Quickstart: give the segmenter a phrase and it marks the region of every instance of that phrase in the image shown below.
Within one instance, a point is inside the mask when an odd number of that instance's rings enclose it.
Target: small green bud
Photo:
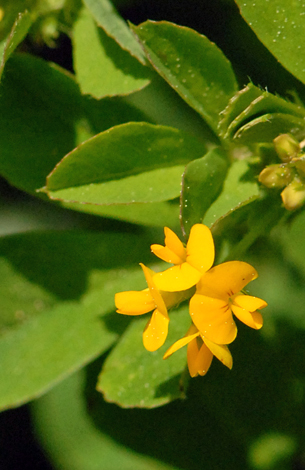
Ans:
[[[292,211],[300,208],[304,204],[305,200],[305,186],[296,176],[291,183],[282,191],[281,195],[283,203],[286,209]]]
[[[280,159],[284,162],[288,162],[300,152],[300,147],[299,142],[295,139],[289,134],[282,134],[280,135],[274,139],[274,143],[275,149]]]
[[[293,171],[289,167],[284,164],[275,164],[267,167],[263,169],[258,178],[260,182],[269,188],[280,188],[285,186],[291,182],[293,177]]]

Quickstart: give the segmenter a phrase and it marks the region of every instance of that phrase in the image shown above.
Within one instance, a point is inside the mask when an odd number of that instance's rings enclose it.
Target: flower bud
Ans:
[[[284,162],[288,162],[300,152],[300,146],[298,141],[293,138],[290,134],[282,134],[280,135],[274,139],[274,143],[275,149],[280,159]]]
[[[303,155],[302,157],[293,159],[294,166],[296,167],[300,176],[304,178],[305,176],[305,160]]]
[[[269,188],[280,188],[285,186],[292,181],[293,176],[292,169],[283,164],[275,164],[269,166],[262,170],[258,178],[260,182]]]
[[[305,186],[298,178],[294,178],[292,182],[282,191],[281,195],[283,203],[286,209],[291,211],[300,208],[304,204],[305,200]]]

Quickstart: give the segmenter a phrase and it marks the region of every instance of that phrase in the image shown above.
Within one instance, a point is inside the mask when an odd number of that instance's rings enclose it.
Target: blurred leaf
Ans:
[[[301,140],[304,136],[304,118],[282,113],[275,113],[271,114],[266,114],[252,120],[238,129],[233,138],[236,142],[241,143],[248,144],[252,142],[256,143],[271,142],[280,134],[287,133],[294,135]]]
[[[7,39],[2,40],[0,43],[0,78],[1,78],[6,62],[18,45],[24,38],[29,30],[32,23],[32,19],[28,11],[23,12],[18,14],[12,29]]]
[[[101,29],[97,27],[88,11],[83,8],[79,17],[74,26],[73,42],[74,66],[76,73],[76,78],[80,86],[83,93],[90,94],[97,98],[122,94],[126,94],[141,89],[149,83],[150,70],[142,65],[133,57],[129,53],[125,51],[110,37]]]
[[[221,148],[217,148],[210,151],[203,157],[190,162],[186,167],[183,177],[181,199],[181,220],[184,234],[188,235],[192,226],[197,223],[201,223],[207,210],[219,195],[226,175],[229,164],[228,158],[225,152]]]
[[[305,84],[305,60],[303,52],[305,48],[305,38],[303,32],[303,17],[305,14],[305,4],[299,1],[295,1],[288,4],[286,0],[260,0],[253,2],[245,2],[241,0],[235,0],[239,7],[242,15],[254,31],[258,37],[279,61],[285,67],[300,80]]]
[[[87,141],[65,157],[56,167],[48,177],[46,190],[50,198],[67,201],[98,204],[105,204],[164,201],[179,196],[181,175],[187,162],[204,154],[206,150],[204,144],[195,138],[177,129],[163,126],[156,126],[146,123],[135,123],[131,122],[108,130]]]
[[[144,65],[146,61],[145,56],[140,46],[136,40],[125,22],[116,11],[110,0],[84,0],[85,5],[87,6],[98,25],[103,28],[105,32],[117,42],[121,47],[139,60]]]
[[[219,118],[219,114],[226,106],[229,100],[237,90],[237,83],[231,65],[220,50],[204,36],[191,29],[163,21],[159,23],[148,21],[136,27],[132,26],[133,30],[139,38],[150,62],[157,71],[191,107],[201,114],[213,130],[217,133],[217,125]]]
[[[111,438],[96,427],[87,411],[87,405],[84,394],[85,380],[85,371],[75,374],[63,382],[46,395],[35,401],[31,407],[36,436],[44,450],[49,456],[54,467],[63,470],[96,470],[100,469],[111,470],[173,470],[173,468],[149,457],[135,452]]]
[[[303,241],[305,230],[305,212],[302,211],[292,220],[291,224],[280,232],[282,242],[284,242],[285,254],[301,272],[305,277],[305,245]]]
[[[214,203],[210,207],[204,216],[203,223],[209,226],[214,225],[220,219],[224,217],[233,211],[257,199],[259,195],[259,189],[257,184],[251,177],[248,181],[247,174],[249,168],[248,163],[244,160],[235,160],[229,170],[221,193]]]
[[[124,290],[131,283],[136,289],[146,286],[141,268],[123,269],[138,261],[139,252],[143,251],[144,255],[141,260],[150,259],[149,242],[145,237],[126,233],[117,234],[111,233],[96,234],[85,232],[40,232],[1,238],[0,249],[1,253],[0,272],[1,276],[6,276],[10,286],[5,293],[5,282],[2,291],[2,305],[6,318],[0,335],[0,409],[16,406],[42,394],[56,383],[100,354],[108,348],[126,326],[128,319],[115,314],[115,321],[111,320],[111,315],[104,316],[114,310],[114,293]]]
[[[186,348],[182,349],[166,360],[162,359],[165,352],[171,344],[185,334],[190,324],[190,318],[187,307],[182,307],[170,314],[170,325],[168,337],[164,346],[155,352],[149,352],[143,347],[142,334],[150,314],[140,319],[135,319],[130,325],[118,344],[112,351],[106,360],[98,381],[97,389],[102,392],[107,401],[114,402],[123,407],[139,407],[150,408],[160,406],[178,398],[183,398],[183,393],[180,388],[180,376],[186,365]]]
[[[15,186],[36,195],[35,190],[44,185],[46,177],[62,157],[69,152],[82,141],[112,126],[131,120],[143,120],[143,114],[136,110],[119,98],[97,101],[91,98],[81,96],[79,89],[72,76],[63,70],[35,57],[24,54],[19,54],[9,58],[0,88],[0,138],[1,142],[0,165],[0,173]]]

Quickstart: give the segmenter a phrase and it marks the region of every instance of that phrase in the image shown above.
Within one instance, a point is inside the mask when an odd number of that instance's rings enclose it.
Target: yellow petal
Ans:
[[[251,312],[236,305],[232,304],[231,308],[233,312],[237,318],[248,326],[255,329],[260,329],[263,325],[263,320],[262,315],[258,312],[257,311]]]
[[[152,275],[155,274],[154,272],[141,263],[140,264],[143,270],[146,280],[152,299],[153,298],[155,305],[160,312],[165,316],[167,316],[167,309],[164,301],[157,287],[156,286],[154,281]]]
[[[197,284],[201,276],[200,272],[187,263],[183,263],[183,264],[176,266],[170,268],[165,271],[156,274],[153,279],[158,289],[162,291],[166,291],[170,292],[186,290],[192,287]]]
[[[248,295],[243,295],[242,294],[234,296],[233,303],[240,307],[249,311],[249,312],[253,312],[259,309],[265,308],[268,304],[263,300],[259,298]]]
[[[186,261],[186,250],[183,244],[174,232],[167,227],[164,228],[165,238],[165,247],[157,244],[151,245],[151,251],[157,256],[167,262],[172,263],[176,265],[181,264]]]
[[[154,351],[160,348],[164,343],[166,339],[168,332],[169,317],[164,315],[156,309],[153,313],[151,318],[148,322],[144,330],[143,335],[143,343],[145,348],[149,351]]]
[[[251,281],[257,278],[258,275],[255,269],[247,263],[240,261],[230,261],[214,267],[204,274],[197,286],[197,291],[199,294],[216,297],[223,299],[227,299],[240,291]]]
[[[204,341],[206,345],[212,353],[218,359],[226,366],[230,369],[232,369],[233,363],[233,359],[228,347],[225,345],[216,344],[204,338]]]
[[[180,339],[173,344],[166,352],[163,357],[163,359],[166,359],[167,358],[175,352],[187,344],[199,335],[199,333],[196,327],[195,328],[195,333],[190,334],[190,329],[189,331],[186,335],[186,336]]]
[[[229,344],[234,340],[237,334],[237,330],[236,325],[233,319],[231,311],[227,302],[221,299],[214,298],[197,294],[195,294],[190,301],[190,314],[193,322],[203,336],[214,343],[221,344]]]
[[[195,224],[191,229],[189,239],[187,245],[187,256],[186,261],[192,266],[202,273],[204,273],[210,269],[214,262],[215,252],[213,238],[210,229],[206,226],[202,224]]]
[[[186,259],[186,250],[183,244],[176,234],[170,229],[167,227],[164,228],[165,238],[165,245],[181,259],[181,262],[184,262]]]
[[[196,338],[189,343],[187,350],[187,360],[189,372],[192,377],[196,377],[198,374],[202,376],[206,374],[211,364],[213,357],[213,355],[206,345],[203,342],[200,348]]]
[[[183,262],[179,256],[178,256],[171,250],[168,247],[156,244],[154,244],[150,246],[151,250],[156,256],[165,261],[176,265],[180,264]]]
[[[117,308],[117,312],[127,315],[140,315],[149,312],[155,308],[155,303],[150,293],[149,289],[146,289],[142,291],[130,291],[122,292],[115,294],[115,304]]]

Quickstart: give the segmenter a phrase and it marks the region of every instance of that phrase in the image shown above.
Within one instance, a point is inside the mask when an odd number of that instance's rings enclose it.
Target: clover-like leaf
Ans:
[[[127,94],[133,92],[142,88],[148,84],[151,71],[118,45],[116,41],[105,33],[103,29],[99,28],[88,11],[84,8],[80,13],[79,17],[75,23],[73,36],[74,46],[73,50],[74,66],[76,73],[76,78],[83,92],[98,98],[109,96]]]
[[[191,29],[163,21],[159,22],[148,21],[136,27],[131,27],[140,40],[150,62],[157,71],[189,105],[199,113],[216,133],[219,114],[226,106],[229,100],[237,90],[237,83],[230,63],[218,48],[204,36]]]
[[[162,359],[167,347],[178,338],[184,335],[190,325],[190,319],[187,307],[181,307],[177,310],[170,312],[170,325],[168,337],[164,346],[157,351],[149,352],[144,348],[142,340],[142,333],[149,317],[134,320],[107,359],[100,375],[97,387],[99,391],[103,392],[106,401],[114,402],[123,407],[140,407],[151,408],[163,405],[184,395],[179,386],[180,376],[186,365],[186,351],[182,350],[175,354],[175,358]]]
[[[114,294],[119,291],[126,290],[131,283],[137,290],[145,287],[142,270],[129,267],[138,260],[139,243],[146,247],[149,241],[138,235],[106,233],[70,232],[55,232],[30,233],[4,237],[0,240],[0,274],[3,280],[1,290],[1,299],[2,310],[0,336],[0,410],[20,405],[38,396],[109,348],[126,326],[126,318],[114,313]]]
[[[65,157],[48,177],[46,191],[50,198],[66,201],[96,204],[110,204],[144,202],[155,202],[173,199],[180,195],[180,181],[186,163],[193,159],[203,155],[206,151],[204,143],[180,130],[164,126],[157,126],[146,123],[131,123],[114,127],[88,140]]]
[[[244,125],[248,124],[253,119],[257,119],[261,116],[268,114],[276,113],[287,114],[289,120],[289,115],[293,116],[301,121],[305,116],[305,112],[304,108],[266,91],[263,91],[251,84],[236,95],[230,102],[227,108],[224,112],[224,115],[220,125],[221,133],[224,138],[233,138],[236,132]],[[254,98],[250,103],[249,100],[253,98]]]
[[[305,84],[305,59],[304,55],[305,45],[305,38],[303,32],[304,24],[305,6],[304,2],[296,1],[287,3],[287,0],[260,0],[253,2],[246,2],[242,0],[235,0],[239,7],[242,15],[262,42],[280,62],[288,70]]]
[[[105,32],[117,42],[121,47],[139,60],[143,64],[145,65],[146,59],[142,49],[125,22],[116,11],[111,1],[107,0],[84,0],[85,5],[87,6],[98,25],[103,28]]]

